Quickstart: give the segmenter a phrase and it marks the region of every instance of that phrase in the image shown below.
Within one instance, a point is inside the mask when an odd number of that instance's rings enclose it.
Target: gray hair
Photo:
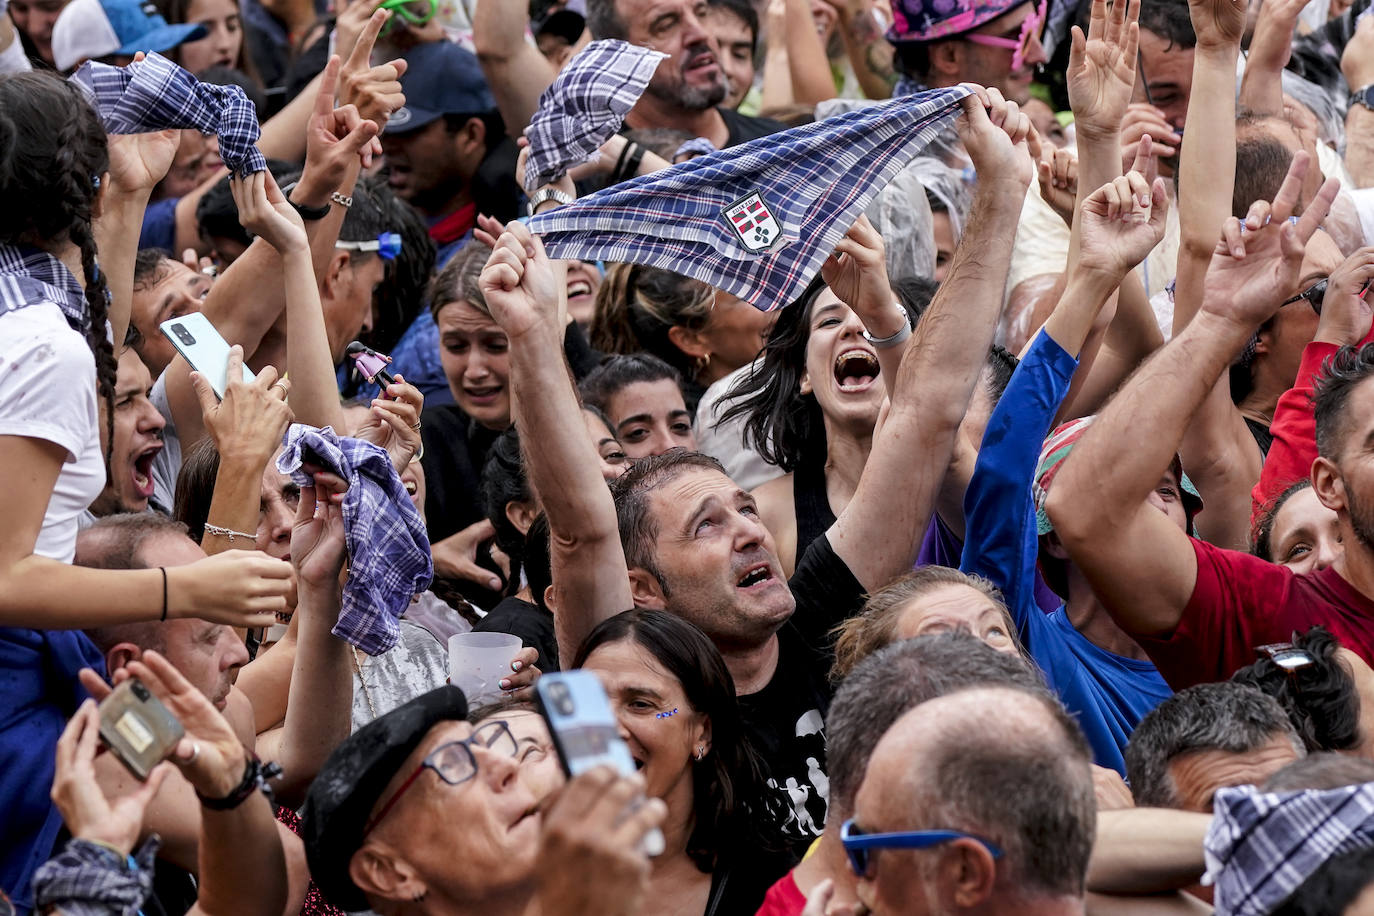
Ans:
[[[981,640],[964,631],[947,631],[893,643],[871,654],[858,663],[838,687],[826,718],[827,748],[831,817],[849,815],[874,748],[893,723],[912,707],[936,697],[977,686],[1002,686],[1048,697],[1043,680],[1025,661],[993,650]]]
[[[996,843],[1003,853],[998,868],[1019,897],[1082,897],[1095,833],[1097,808],[1090,766],[1091,754],[1082,730],[1057,699],[1047,693],[976,687],[958,693],[969,707],[950,717],[918,751],[923,778],[915,786],[923,825],[962,830]],[[1038,706],[1040,715],[1028,711],[1029,705]]]
[[[1171,762],[1185,754],[1202,751],[1219,751],[1238,754],[1251,752],[1281,737],[1289,740],[1300,757],[1307,752],[1282,706],[1275,699],[1254,688],[1232,682],[1200,684],[1178,692],[1146,715],[1134,730],[1124,755],[1128,779],[1136,805],[1175,808],[1181,805],[1170,771]]]
[[[628,29],[616,5],[616,0],[586,0],[586,26],[595,40],[610,39],[627,39]]]
[[[1351,754],[1332,751],[1323,751],[1313,753],[1290,763],[1272,775],[1263,785],[1265,793],[1307,790],[1327,790],[1374,782],[1374,761]]]

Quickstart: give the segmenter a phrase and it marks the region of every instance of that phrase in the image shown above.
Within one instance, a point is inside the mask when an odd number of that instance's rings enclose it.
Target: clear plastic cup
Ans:
[[[499,698],[502,693],[499,681],[512,674],[510,665],[523,646],[520,637],[511,634],[470,632],[451,635],[448,645],[450,666],[450,683],[463,691],[470,706]]]

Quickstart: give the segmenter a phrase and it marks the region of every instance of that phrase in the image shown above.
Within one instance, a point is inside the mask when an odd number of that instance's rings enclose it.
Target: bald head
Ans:
[[[1017,899],[1082,898],[1086,868],[1095,830],[1095,804],[1088,747],[1079,727],[1053,697],[1007,687],[980,687],[949,694],[920,704],[898,719],[875,748],[855,805],[855,821],[866,833],[943,829],[959,831],[993,843],[1001,852],[990,880],[981,890],[931,887],[900,889],[891,899],[938,896],[948,904],[966,907],[1006,905]],[[982,855],[979,844],[949,844],[933,855]],[[928,882],[953,881],[950,869],[912,868]],[[900,908],[883,906],[880,911],[905,912]],[[884,883],[881,867],[874,886]]]

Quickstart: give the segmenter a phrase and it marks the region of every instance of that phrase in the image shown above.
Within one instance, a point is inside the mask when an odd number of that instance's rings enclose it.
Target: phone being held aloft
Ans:
[[[637,769],[627,744],[620,736],[618,722],[601,682],[593,673],[581,670],[543,674],[535,683],[535,694],[540,711],[546,721],[563,768],[570,778],[601,765],[608,765],[625,777],[635,774]],[[666,845],[662,833],[656,828],[645,837],[645,852],[652,856],[660,854]]]
[[[118,685],[98,706],[100,739],[138,780],[146,781],[153,768],[170,754],[184,735],[183,726],[149,689],[137,678],[129,678]]]
[[[162,323],[158,326],[185,360],[209,382],[218,398],[222,400],[227,387],[230,346],[202,313],[191,313]],[[250,382],[254,379],[254,374],[245,364],[242,368],[243,381]]]

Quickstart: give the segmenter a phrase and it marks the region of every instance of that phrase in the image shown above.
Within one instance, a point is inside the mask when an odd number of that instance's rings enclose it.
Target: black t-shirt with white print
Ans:
[[[764,689],[738,698],[745,729],[769,767],[769,782],[782,802],[788,839],[804,845],[821,834],[829,808],[824,722],[832,692],[827,676],[834,657],[829,631],[841,621],[861,611],[866,591],[834,551],[825,536],[820,536],[808,548],[789,583],[796,601],[796,613],[779,631],[778,668]]]

